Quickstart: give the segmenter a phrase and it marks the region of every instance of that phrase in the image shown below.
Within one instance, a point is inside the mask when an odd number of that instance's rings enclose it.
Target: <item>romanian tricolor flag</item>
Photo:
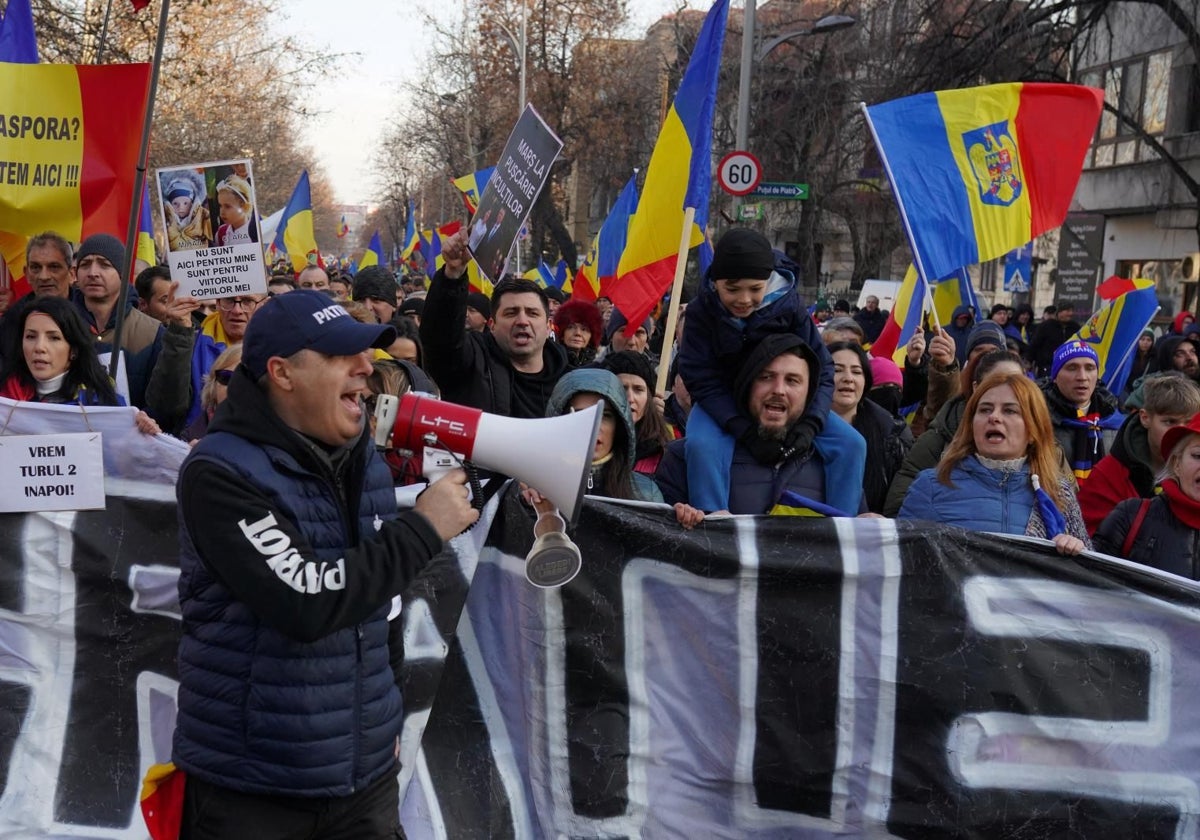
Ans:
[[[1151,280],[1136,280],[1131,282],[1139,287],[1122,294],[1098,310],[1070,340],[1079,340],[1089,344],[1098,356],[1099,378],[1113,394],[1121,394],[1127,382],[1137,341],[1159,309],[1155,286]]]
[[[1111,301],[1126,293],[1153,287],[1154,281],[1144,278],[1130,279],[1117,276],[1111,276],[1097,286],[1097,293],[1103,301]]]
[[[404,242],[403,247],[400,253],[400,261],[407,260],[418,246],[419,242],[415,226],[415,210],[414,201],[410,198],[408,202],[408,209]]]
[[[452,184],[462,193],[468,214],[473,215],[477,209],[480,198],[494,172],[495,167],[493,166],[453,179]]]
[[[340,219],[338,232],[336,233],[337,238],[343,238],[348,234],[350,229],[346,219],[346,216],[343,214]]]
[[[631,323],[641,323],[673,283],[686,208],[695,208],[694,224],[688,240],[691,247],[702,244],[707,221],[712,165],[712,126],[729,0],[717,0],[707,15],[673,103],[666,116],[650,160],[638,210],[631,220],[627,241],[609,297]]]
[[[72,241],[80,241],[94,233],[127,230],[134,199],[134,184],[142,127],[146,111],[150,64],[109,65],[65,65],[0,63],[0,118],[4,122],[0,138],[0,230],[29,237],[51,229]]]
[[[287,254],[294,270],[297,274],[309,265],[324,266],[315,238],[309,177],[307,170],[303,170],[301,175],[285,208],[277,230],[273,245],[276,250]]]
[[[386,265],[383,254],[383,248],[379,231],[376,229],[367,247],[358,263],[359,269],[374,265]]]
[[[926,284],[919,276],[914,266],[910,265],[896,296],[884,327],[876,341],[871,344],[870,353],[874,356],[891,358],[903,370],[908,343],[916,332],[922,328],[922,321],[926,305]]]
[[[152,840],[178,840],[181,831],[186,775],[172,763],[151,765],[144,779],[140,795],[140,805],[146,827]]]
[[[603,294],[602,290],[609,289],[616,278],[618,265],[626,244],[630,219],[637,209],[638,197],[636,170],[622,190],[593,241],[584,263],[577,272],[571,295],[577,299],[594,301]]]
[[[919,271],[926,279],[948,276],[959,268],[995,259],[1061,224],[1068,210],[1103,106],[1104,91],[1071,84],[1015,83],[919,94],[864,109],[898,204]]]
[[[852,515],[824,503],[819,502],[790,490],[785,490],[774,507],[769,511],[769,515],[780,515],[810,517],[847,517]]]
[[[144,262],[150,266],[157,265],[157,256],[155,246],[152,221],[151,204],[148,179],[143,184],[143,192],[139,218],[138,233],[136,241],[136,259]]]

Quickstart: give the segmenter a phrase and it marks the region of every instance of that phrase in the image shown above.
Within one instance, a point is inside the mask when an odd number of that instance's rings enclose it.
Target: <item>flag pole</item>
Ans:
[[[692,230],[696,211],[695,207],[687,207],[685,211],[684,222],[671,291],[667,319],[657,374],[655,394],[665,391],[667,387],[667,377],[671,361],[674,335],[678,319],[681,294]]]
[[[925,303],[932,317],[938,332],[942,330],[932,298],[929,277],[913,236],[903,197],[898,190],[886,152],[877,134],[865,102],[860,101],[860,107],[880,156],[881,161],[896,200],[903,227],[909,241],[918,273],[925,286]]]
[[[136,263],[136,246],[140,217],[140,204],[144,193],[150,136],[156,95],[165,40],[170,0],[161,0],[161,6],[145,114],[135,175],[133,198],[125,241],[126,253],[126,273],[120,286],[112,346],[112,353],[109,365],[109,376],[115,379],[118,363],[129,292]]]

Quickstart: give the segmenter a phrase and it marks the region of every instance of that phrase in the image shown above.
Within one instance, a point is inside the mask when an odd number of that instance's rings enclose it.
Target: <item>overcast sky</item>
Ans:
[[[425,55],[425,34],[421,28],[426,10],[449,9],[453,19],[461,19],[461,2],[450,0],[404,0],[394,5],[372,0],[295,0],[282,6],[288,16],[277,23],[280,31],[299,34],[306,42],[337,52],[359,52],[360,58],[346,62],[337,77],[323,84],[311,106],[323,113],[305,128],[305,139],[314,149],[317,159],[331,179],[339,200],[344,203],[366,203],[372,196],[370,159],[385,124],[401,103],[403,82],[416,77]],[[631,16],[639,33],[655,20],[677,8],[678,0],[630,0]],[[711,0],[687,0],[690,8],[709,8]]]

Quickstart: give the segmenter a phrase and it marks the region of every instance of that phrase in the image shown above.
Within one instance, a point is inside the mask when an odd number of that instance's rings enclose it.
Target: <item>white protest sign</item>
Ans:
[[[208,299],[267,293],[267,279],[250,160],[234,160],[193,164],[156,170],[156,175],[163,221],[168,241],[168,258],[172,279],[181,283],[177,295]]]
[[[102,436],[99,432],[37,435],[17,435],[0,437],[0,511],[10,512],[85,510],[105,508]]]

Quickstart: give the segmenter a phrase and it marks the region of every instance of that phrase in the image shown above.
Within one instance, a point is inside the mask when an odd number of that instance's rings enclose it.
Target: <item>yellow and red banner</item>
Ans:
[[[0,230],[28,236],[51,230],[74,242],[98,232],[120,234],[127,229],[133,202],[135,170],[147,102],[150,64],[106,65],[61,65],[0,63]]]

